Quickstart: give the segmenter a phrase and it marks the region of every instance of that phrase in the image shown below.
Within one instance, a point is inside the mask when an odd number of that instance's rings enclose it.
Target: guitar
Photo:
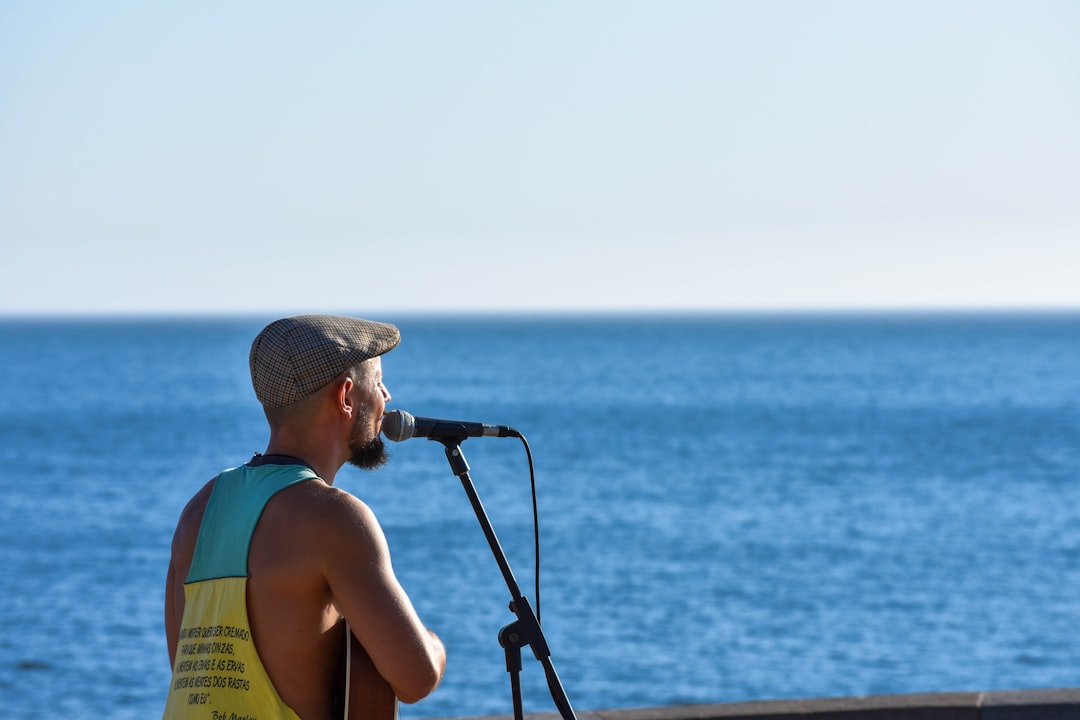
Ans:
[[[398,701],[391,686],[379,673],[369,655],[350,630],[347,630],[350,646],[347,658],[348,678],[346,688],[346,720],[397,720],[398,712]]]

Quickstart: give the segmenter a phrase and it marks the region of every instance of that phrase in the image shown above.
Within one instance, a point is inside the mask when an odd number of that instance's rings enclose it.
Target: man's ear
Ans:
[[[340,380],[335,386],[335,402],[340,412],[351,416],[354,411],[354,406],[350,396],[354,383],[351,377],[346,376]]]

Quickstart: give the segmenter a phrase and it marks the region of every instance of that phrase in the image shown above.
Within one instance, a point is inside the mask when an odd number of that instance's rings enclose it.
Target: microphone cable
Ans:
[[[537,487],[533,457],[527,439],[520,432],[517,436],[523,444],[527,457],[529,469],[532,507],[533,516],[534,552],[534,587],[537,623],[541,624],[540,574],[541,558],[538,505],[537,496]]]

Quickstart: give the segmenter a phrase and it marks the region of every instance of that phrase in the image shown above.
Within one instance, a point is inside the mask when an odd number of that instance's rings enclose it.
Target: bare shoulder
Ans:
[[[174,555],[190,555],[193,551],[203,516],[216,478],[207,482],[188,502],[182,511],[179,517],[173,539],[172,548]]]
[[[360,519],[374,519],[374,514],[364,502],[351,493],[328,484],[319,479],[307,482],[299,483],[284,490],[281,495],[288,498],[288,503],[293,512],[303,514],[311,513],[323,517],[326,521],[337,522]]]
[[[287,520],[294,534],[306,536],[331,554],[336,547],[348,545],[355,549],[366,547],[379,549],[384,543],[383,534],[377,518],[368,505],[351,493],[318,480],[298,484],[281,492],[284,502],[267,508],[268,512],[281,512],[287,514]]]

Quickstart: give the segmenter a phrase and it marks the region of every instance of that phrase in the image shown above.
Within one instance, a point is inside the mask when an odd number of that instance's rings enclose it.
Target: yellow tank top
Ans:
[[[294,711],[282,701],[266,672],[254,643],[246,610],[247,560],[251,537],[265,505],[274,494],[287,487],[318,476],[303,465],[248,465],[221,472],[215,483],[200,526],[192,565],[184,586],[185,604],[170,687],[163,720],[300,720]]]

